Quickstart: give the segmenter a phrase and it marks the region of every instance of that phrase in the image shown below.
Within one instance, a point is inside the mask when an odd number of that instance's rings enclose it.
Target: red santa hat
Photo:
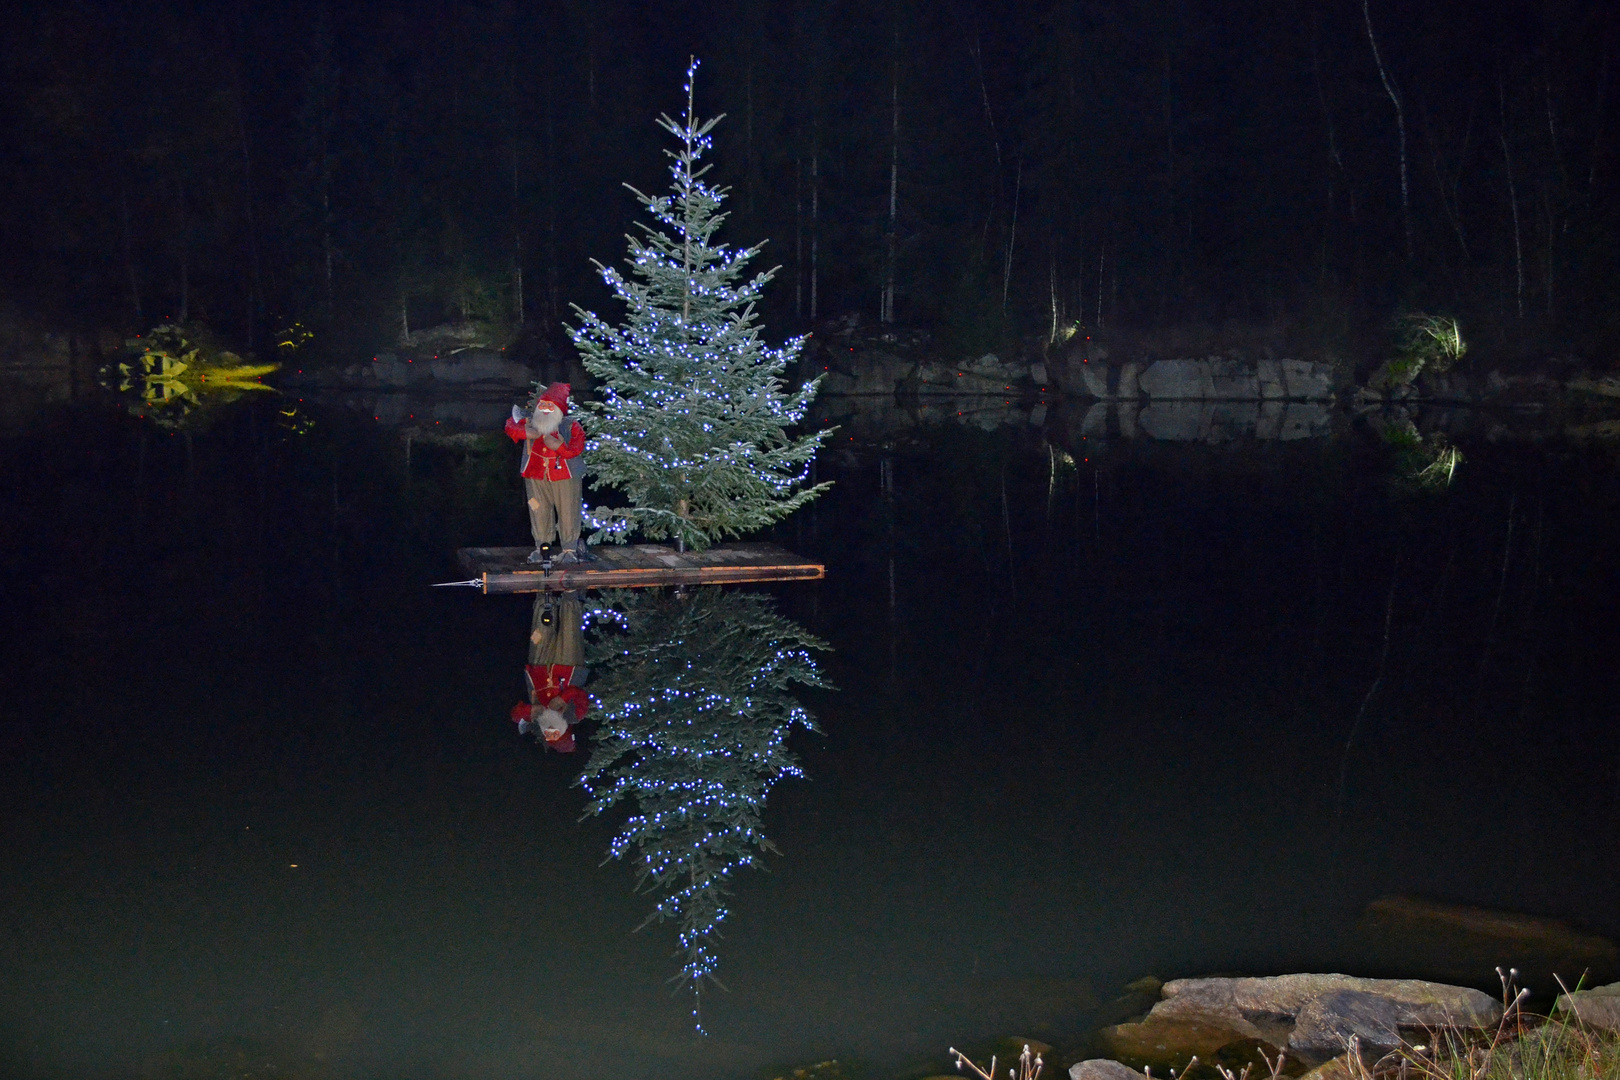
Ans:
[[[563,382],[556,382],[549,385],[537,398],[536,405],[541,401],[549,401],[557,405],[560,411],[566,415],[568,411],[568,401],[571,391],[570,384]]]

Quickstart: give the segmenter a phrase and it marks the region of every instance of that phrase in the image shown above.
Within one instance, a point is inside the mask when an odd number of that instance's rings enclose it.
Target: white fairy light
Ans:
[[[609,845],[610,858],[634,857],[641,882],[659,894],[648,921],[676,920],[683,963],[678,979],[697,992],[719,967],[711,943],[729,914],[723,898],[737,869],[759,865],[758,852],[769,844],[758,826],[767,795],[781,777],[804,775],[785,742],[793,728],[815,729],[813,719],[791,695],[792,687],[824,685],[810,652],[826,646],[772,611],[767,597],[704,589],[687,600],[642,595],[621,602],[624,634],[605,639],[593,693],[601,718],[593,754],[579,782],[592,797],[588,813],[600,814],[629,799],[636,807]]]
[[[620,491],[630,506],[594,509],[587,518],[595,540],[621,540],[637,529],[653,539],[676,535],[697,546],[758,529],[788,514],[827,486],[806,487],[813,456],[831,428],[793,436],[786,430],[805,421],[817,382],[789,391],[783,387],[787,366],[799,356],[807,338],[796,336],[773,350],[759,336],[755,304],[775,271],[742,276],[761,247],[735,248],[714,242],[727,189],[706,183],[701,158],[711,148],[713,121],[700,121],[688,110],[678,121],[663,116],[658,123],[679,141],[671,156],[672,193],[654,197],[635,193],[656,225],[641,224],[629,241],[625,269],[598,265],[602,278],[627,311],[620,326],[575,307],[579,325],[569,329],[587,368],[603,386],[587,448],[597,482]]]

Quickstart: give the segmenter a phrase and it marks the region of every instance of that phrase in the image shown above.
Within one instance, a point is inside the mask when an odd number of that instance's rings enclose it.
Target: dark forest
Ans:
[[[657,114],[677,111],[686,58],[699,56],[698,109],[727,115],[717,132],[716,176],[731,187],[729,242],[769,242],[763,263],[782,267],[764,316],[776,335],[848,314],[932,329],[955,348],[989,347],[1063,326],[1287,325],[1293,340],[1326,352],[1355,352],[1404,311],[1440,311],[1462,319],[1479,351],[1504,357],[1603,352],[1617,335],[1616,8],[1587,0],[1512,5],[1341,0],[975,3],[496,3],[272,4],[42,3],[12,13],[4,31],[3,285],[16,318],[52,326],[140,328],[167,319],[203,322],[242,347],[263,350],[275,330],[301,320],[333,356],[383,346],[403,332],[465,317],[525,326],[535,347],[559,348],[570,303],[599,306],[605,297],[590,260],[617,261],[637,208],[624,183],[652,192],[665,185]]]

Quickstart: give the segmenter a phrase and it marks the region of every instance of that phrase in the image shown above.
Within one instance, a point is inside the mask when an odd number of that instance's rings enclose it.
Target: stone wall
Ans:
[[[1334,400],[1334,369],[1325,363],[1288,359],[1261,359],[1250,362],[1219,357],[1117,362],[1089,358],[1083,350],[1073,350],[1052,362],[1049,371],[1059,390],[1067,396],[1090,398],[1105,401],[1126,401],[1147,398],[1157,401],[1310,401],[1329,402]]]

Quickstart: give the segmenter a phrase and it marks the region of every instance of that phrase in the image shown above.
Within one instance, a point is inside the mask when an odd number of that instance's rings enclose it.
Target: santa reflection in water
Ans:
[[[525,670],[529,701],[515,705],[510,714],[520,733],[534,733],[551,751],[571,754],[576,748],[575,729],[590,709],[589,698],[580,687],[588,678],[589,670],[585,665],[582,604],[579,592],[566,592],[559,594],[539,593],[534,602],[528,660]]]

